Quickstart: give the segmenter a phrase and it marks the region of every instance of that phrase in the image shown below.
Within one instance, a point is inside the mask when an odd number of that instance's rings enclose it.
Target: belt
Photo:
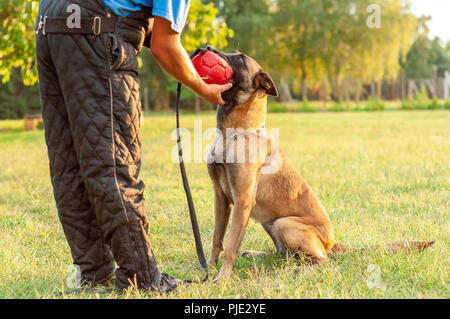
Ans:
[[[39,21],[36,32],[37,34],[41,29],[43,35],[50,33],[82,34],[89,34],[98,35],[102,33],[107,33],[114,32],[117,20],[118,20],[116,16],[106,17],[81,17],[78,25],[73,26],[73,23],[67,23],[69,22],[67,17],[46,17],[40,16]]]

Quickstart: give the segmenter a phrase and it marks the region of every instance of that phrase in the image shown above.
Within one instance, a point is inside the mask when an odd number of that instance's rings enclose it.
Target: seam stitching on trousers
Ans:
[[[116,160],[115,157],[115,145],[114,126],[114,122],[113,101],[114,103],[113,97],[112,84],[111,77],[109,77],[110,99],[110,110],[111,130],[112,144],[113,148],[112,152],[113,162],[113,169],[115,182],[116,186],[120,199],[124,212],[127,222],[128,224],[129,222],[127,212],[120,190],[117,178]]]
[[[145,259],[146,261],[145,255],[143,259],[140,251],[141,249],[139,242],[133,230],[132,235],[133,236],[136,246],[136,251],[138,258],[138,263],[136,263],[137,269],[138,267],[137,272],[139,272],[142,274],[143,278],[140,278],[144,285],[147,283],[147,278],[145,270],[141,267],[144,267],[145,269],[145,265],[143,265],[143,260]],[[140,222],[139,220],[139,224],[138,228],[141,224]],[[142,260],[142,265],[141,263]]]
[[[136,246],[135,248],[137,255],[138,260],[136,260],[133,252],[131,252],[131,257],[136,268],[136,273],[134,274],[136,277],[136,283],[139,287],[138,279],[137,277],[139,272],[144,276],[143,280],[145,284],[147,277],[143,268],[142,270],[141,260],[142,258],[140,252],[139,244],[138,240],[135,235],[127,215],[126,207],[125,207],[118,183],[116,169],[115,150],[114,127],[113,97],[113,93],[111,75],[111,69],[110,48],[108,45],[108,39],[105,39],[105,45],[107,57],[108,61],[109,59],[110,67],[109,83],[110,91],[110,102],[111,124],[111,129],[113,150],[112,155],[113,153],[114,176],[117,189],[119,193],[124,210],[129,229],[126,233],[131,246],[132,247],[132,237],[134,241]],[[131,234],[129,233],[131,229]],[[148,256],[144,256],[144,258]],[[131,283],[132,285],[135,283]]]
[[[113,158],[114,176],[116,185],[121,201],[124,211],[128,226],[130,222],[128,218],[126,209],[120,190],[117,178],[115,151],[114,125],[114,110],[113,112],[114,104],[113,93],[111,75],[111,66],[109,66],[110,70],[109,69],[110,74],[108,80],[109,80],[110,96],[110,101],[111,133],[113,150],[112,152]],[[136,285],[137,283],[137,276],[138,268],[140,268],[139,261],[136,260],[132,251],[131,253],[131,258],[133,262],[136,267]],[[109,39],[105,39],[105,45],[107,58],[111,64],[110,55],[110,49],[107,44]],[[129,230],[126,232],[129,242],[129,243],[132,248],[131,238]],[[121,232],[121,228],[119,227],[119,231]],[[134,239],[136,243],[136,238],[134,238]],[[129,283],[133,285],[130,281]],[[138,257],[139,259],[139,254]]]

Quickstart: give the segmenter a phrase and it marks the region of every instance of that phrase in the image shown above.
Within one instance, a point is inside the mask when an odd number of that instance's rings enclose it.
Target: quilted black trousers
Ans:
[[[115,33],[95,35],[67,34],[44,34],[40,31],[36,36],[36,49],[42,111],[52,184],[60,221],[71,250],[74,263],[80,267],[82,278],[88,282],[99,283],[111,277],[115,271],[117,288],[123,289],[136,282],[139,288],[160,288],[161,276],[147,236],[148,221],[144,207],[144,183],[138,178],[141,162],[140,123],[141,115],[137,54],[142,47],[147,26],[144,19],[124,19],[118,21]],[[106,16],[102,0],[81,1],[41,0],[39,15],[51,17],[68,16],[67,5],[77,3],[82,6],[81,16],[93,17],[97,15]]]

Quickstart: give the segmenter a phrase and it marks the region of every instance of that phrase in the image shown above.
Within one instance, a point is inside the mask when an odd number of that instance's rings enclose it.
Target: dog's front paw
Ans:
[[[211,257],[208,261],[208,265],[213,266],[217,265],[217,264],[219,260],[218,256],[217,258],[213,258]]]
[[[221,269],[216,277],[214,278],[213,283],[223,282],[227,280],[231,277],[231,271],[226,270],[222,268]]]

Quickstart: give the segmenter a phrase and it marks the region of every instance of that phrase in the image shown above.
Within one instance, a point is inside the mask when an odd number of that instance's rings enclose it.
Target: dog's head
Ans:
[[[228,106],[234,107],[246,104],[256,93],[260,93],[261,97],[267,95],[278,96],[278,91],[272,79],[260,66],[257,62],[250,57],[238,51],[234,51],[233,53],[226,54],[208,45],[205,49],[215,53],[227,61],[227,62],[232,68],[234,72],[233,76],[231,80],[233,87],[227,91],[222,93],[222,99],[226,102],[225,107]]]

